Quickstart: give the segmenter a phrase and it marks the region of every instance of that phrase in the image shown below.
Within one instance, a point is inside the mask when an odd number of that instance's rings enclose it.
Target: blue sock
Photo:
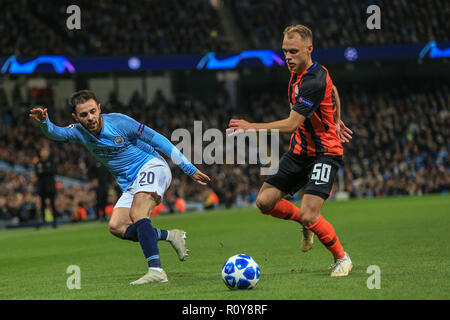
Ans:
[[[157,229],[159,228],[154,228],[155,231],[157,235],[158,240],[168,240],[168,232],[167,230]]]
[[[161,268],[161,264],[159,254],[159,249],[158,249],[156,232],[153,229],[150,219],[144,218],[135,223],[137,231],[138,239],[146,259],[149,267],[156,267]]]
[[[138,242],[137,231],[136,226],[135,224],[131,224],[127,229],[123,237],[124,240],[130,240],[136,242]],[[168,240],[168,232],[169,231],[156,228],[153,228],[158,240]]]
[[[140,241],[138,240],[136,224],[131,224],[127,229],[124,234],[123,237],[124,240],[130,240],[136,242]]]

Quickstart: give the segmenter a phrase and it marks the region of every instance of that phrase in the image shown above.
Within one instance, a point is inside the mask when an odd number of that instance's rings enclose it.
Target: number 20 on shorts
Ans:
[[[150,172],[142,172],[140,173],[141,179],[140,177],[139,183],[141,186],[149,184],[153,184],[154,182],[154,178],[155,176],[153,172],[149,171]]]

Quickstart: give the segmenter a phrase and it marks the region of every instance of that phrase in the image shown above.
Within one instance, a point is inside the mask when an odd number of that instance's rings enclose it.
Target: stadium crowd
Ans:
[[[0,30],[4,36],[0,39],[0,55],[18,55],[29,56],[43,54],[101,55],[184,54],[194,53],[199,54],[211,51],[224,52],[230,51],[231,41],[223,31],[218,14],[208,0],[191,1],[177,0],[160,1],[156,0],[125,2],[105,0],[90,1],[86,0],[76,2],[81,12],[81,29],[70,30],[65,23],[70,16],[66,9],[73,3],[64,1],[54,3],[6,0],[0,3]]]
[[[235,18],[242,32],[247,38],[252,48],[274,49],[279,50],[283,30],[287,25],[300,23],[309,26],[314,32],[314,43],[316,48],[405,44],[426,43],[432,40],[437,41],[448,41],[449,28],[446,22],[449,10],[449,2],[444,0],[428,1],[424,0],[402,1],[380,0],[376,1],[326,0],[315,1],[313,6],[308,0],[229,0]],[[366,22],[370,15],[366,11],[369,5],[379,5],[381,16],[381,31],[367,29]]]
[[[0,55],[16,55],[31,56],[41,54],[67,54],[71,52],[66,49],[69,48],[62,37],[48,26],[45,22],[38,19],[28,7],[27,1],[4,0],[0,2],[0,35]]]
[[[50,4],[44,1],[4,0],[0,4],[0,30],[2,34],[0,41],[0,55],[18,55],[29,56],[43,54],[97,55],[164,54],[202,54],[210,51],[221,52],[232,52],[233,34],[223,29],[222,19],[231,19],[230,23],[235,25],[244,40],[240,45],[243,49],[279,49],[283,30],[289,24],[303,23],[314,30],[314,43],[317,48],[425,43],[432,41],[448,41],[449,27],[447,21],[449,3],[445,0],[395,0],[364,1],[354,0],[322,0],[311,3],[306,0],[233,0],[216,1],[230,9],[231,17],[225,18],[209,0],[172,0],[160,1],[156,0],[125,2],[106,0],[76,1],[81,10],[81,30],[69,30],[66,25],[69,15],[66,11],[71,2],[62,1]],[[365,13],[370,4],[379,5],[381,12],[381,30],[369,30],[365,24],[369,14]]]
[[[355,133],[351,143],[345,145],[344,190],[336,186],[336,191],[347,191],[351,197],[379,197],[401,195],[417,195],[450,191],[450,159],[448,154],[450,137],[450,115],[449,111],[450,93],[448,84],[436,83],[418,85],[411,84],[393,85],[388,87],[355,85],[340,88],[344,121]],[[39,150],[44,144],[49,146],[59,175],[81,180],[86,183],[70,187],[58,184],[57,210],[75,218],[95,214],[95,183],[89,169],[96,165],[91,155],[81,146],[59,142],[51,142],[42,135],[37,124],[28,119],[28,108],[23,104],[8,108],[0,107],[0,161],[30,169],[36,161]],[[273,93],[265,91],[250,94],[236,106],[231,106],[227,103],[226,94],[218,94],[201,101],[182,96],[175,101],[169,101],[160,92],[149,105],[136,93],[129,102],[119,102],[113,93],[103,107],[103,112],[123,112],[143,122],[169,138],[175,129],[185,128],[193,132],[194,121],[202,120],[203,133],[207,128],[217,128],[224,133],[231,116],[243,117],[251,121],[273,121],[287,115],[287,103],[282,93]],[[193,183],[176,165],[171,163],[173,175],[172,186],[166,195],[166,205],[169,211],[176,210],[173,204],[177,198],[203,203],[210,208],[211,194],[215,195],[219,204],[228,207],[252,203],[263,180],[259,165],[199,165],[213,180],[207,189]],[[0,174],[0,218],[14,218],[22,222],[31,216],[30,212],[39,208],[34,189],[35,179],[32,175],[8,172],[3,170]],[[58,125],[67,125],[71,123],[69,110],[61,110],[49,115]],[[112,205],[120,194],[116,185],[110,184],[108,192],[108,205]],[[281,135],[280,154],[286,150],[289,144],[289,135]],[[200,149],[192,142],[193,150]],[[203,147],[210,143],[203,141]],[[181,111],[184,117],[178,117]]]
[[[427,193],[446,192],[450,191],[450,158],[448,153],[450,138],[450,112],[449,108],[450,96],[448,83],[437,83],[405,84],[390,87],[382,84],[368,92],[367,87],[355,86],[344,94],[345,116],[349,126],[355,129],[355,136],[351,144],[346,146],[345,189],[354,197],[373,197],[397,195],[419,195]]]

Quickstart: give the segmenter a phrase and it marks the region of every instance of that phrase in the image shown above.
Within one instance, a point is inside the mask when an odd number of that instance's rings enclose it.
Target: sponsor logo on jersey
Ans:
[[[298,98],[297,102],[306,106],[310,108],[312,108],[314,104],[313,102],[303,97],[298,97]]]

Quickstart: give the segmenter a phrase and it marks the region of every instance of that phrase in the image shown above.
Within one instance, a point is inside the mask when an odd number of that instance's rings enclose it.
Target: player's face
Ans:
[[[102,124],[100,114],[100,104],[97,104],[92,98],[84,103],[77,105],[75,109],[77,114],[73,114],[74,118],[80,123],[88,130],[97,134],[101,129]]]
[[[311,58],[312,47],[313,47],[311,43],[303,40],[301,36],[297,33],[293,32],[293,33],[285,35],[283,40],[282,49],[285,55],[285,60],[289,70],[299,73],[303,71]]]

